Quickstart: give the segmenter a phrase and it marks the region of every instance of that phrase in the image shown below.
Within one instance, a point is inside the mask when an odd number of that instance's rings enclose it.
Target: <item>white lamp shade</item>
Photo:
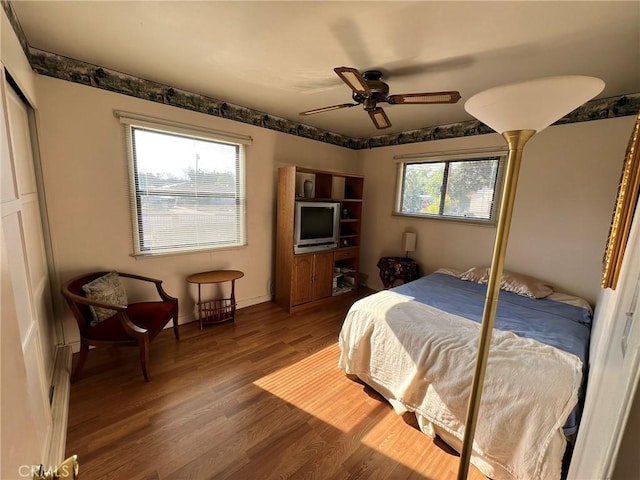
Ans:
[[[406,252],[411,252],[415,251],[416,245],[417,234],[414,232],[404,232],[402,238],[402,249]]]
[[[476,94],[467,100],[464,106],[466,111],[499,133],[517,130],[532,130],[539,132],[597,95],[604,89],[604,81],[598,78],[585,76],[558,76],[535,79],[528,81],[495,87]]]

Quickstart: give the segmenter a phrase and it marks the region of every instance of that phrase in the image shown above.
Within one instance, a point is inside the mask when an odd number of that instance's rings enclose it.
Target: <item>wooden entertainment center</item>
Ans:
[[[317,170],[293,166],[279,168],[278,174],[277,197],[276,281],[275,302],[285,310],[292,312],[313,306],[341,295],[355,293],[358,287],[363,188],[364,180],[363,176]],[[340,203],[339,238],[338,247],[327,250],[295,254],[294,245],[295,206],[297,200],[306,201],[334,201]],[[313,184],[309,196],[304,196],[304,183],[308,180]]]

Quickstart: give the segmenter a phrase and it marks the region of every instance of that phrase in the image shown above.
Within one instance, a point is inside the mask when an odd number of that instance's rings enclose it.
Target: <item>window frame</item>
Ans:
[[[508,154],[508,149],[504,147],[490,147],[485,148],[444,152],[425,153],[395,156],[394,159],[397,165],[396,188],[392,215],[405,217],[447,221],[493,226],[497,224],[499,207],[501,199]],[[405,173],[407,165],[433,163],[445,163],[445,172],[452,163],[497,158],[498,162],[498,169],[496,173],[493,201],[490,214],[488,219],[473,217],[466,217],[442,214],[444,198],[442,198],[438,214],[401,212],[404,190]],[[445,173],[443,182],[449,180]],[[448,186],[443,183],[445,193]]]
[[[114,114],[124,126],[127,155],[130,205],[133,248],[132,257],[148,257],[206,252],[240,248],[247,245],[246,167],[246,146],[252,143],[251,137],[194,126],[115,110]],[[237,178],[237,190],[233,198],[241,204],[238,213],[238,227],[241,231],[238,242],[219,245],[203,244],[184,244],[171,248],[143,248],[143,239],[141,235],[142,215],[141,211],[140,192],[136,184],[137,170],[134,146],[134,129],[156,132],[165,135],[170,135],[198,140],[231,145],[237,148],[236,164]]]

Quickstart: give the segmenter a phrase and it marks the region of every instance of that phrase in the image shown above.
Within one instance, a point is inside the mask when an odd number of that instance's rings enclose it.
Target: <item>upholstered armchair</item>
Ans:
[[[123,272],[95,272],[72,279],[63,285],[62,292],[78,324],[81,340],[80,353],[72,377],[72,381],[77,380],[86,361],[90,346],[122,345],[139,347],[141,368],[145,381],[149,381],[150,377],[148,368],[150,343],[163,329],[172,318],[175,338],[179,340],[178,319],[178,300],[168,295],[163,289],[161,280]],[[128,303],[126,292],[119,278],[121,277],[155,284],[160,300]]]

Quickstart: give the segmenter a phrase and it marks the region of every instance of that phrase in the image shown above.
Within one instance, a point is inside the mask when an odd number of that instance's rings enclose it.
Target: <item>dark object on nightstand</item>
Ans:
[[[391,288],[396,280],[401,280],[405,283],[418,279],[420,277],[419,264],[414,260],[407,257],[381,257],[378,262],[377,265],[380,271],[380,277],[385,289]]]

